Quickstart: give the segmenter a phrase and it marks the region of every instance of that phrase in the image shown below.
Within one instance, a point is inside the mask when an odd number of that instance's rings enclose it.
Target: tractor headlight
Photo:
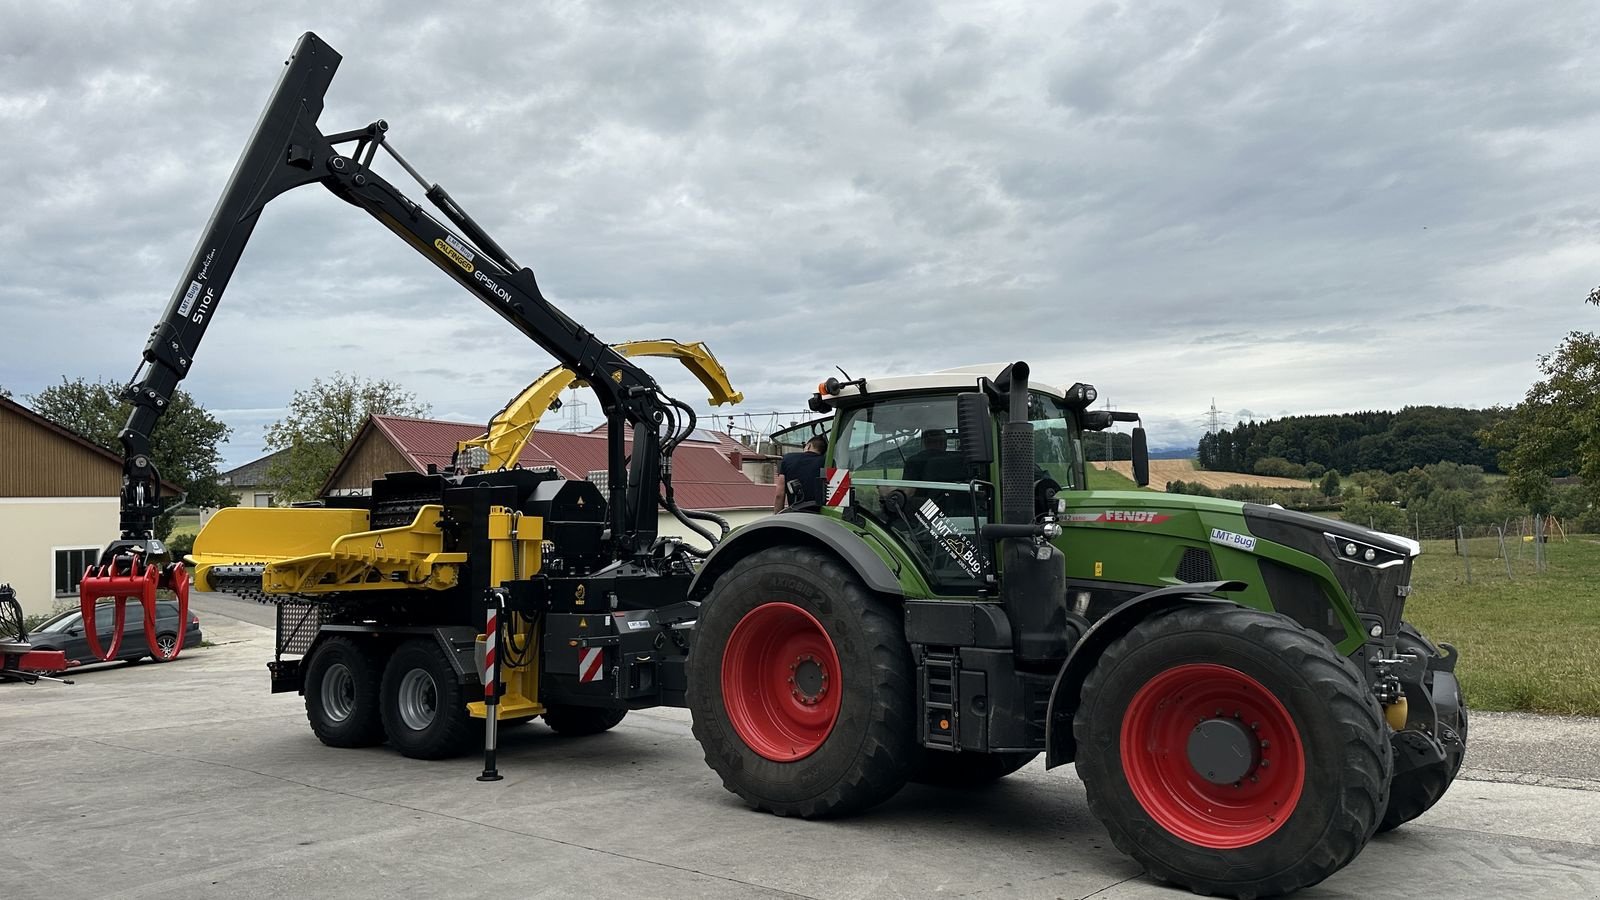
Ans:
[[[1390,549],[1369,544],[1362,541],[1330,533],[1324,533],[1336,557],[1343,561],[1375,568],[1384,568],[1406,562],[1407,555]]]
[[[1065,392],[1065,401],[1068,406],[1080,410],[1087,409],[1097,398],[1097,392],[1094,386],[1082,383],[1076,383]]]

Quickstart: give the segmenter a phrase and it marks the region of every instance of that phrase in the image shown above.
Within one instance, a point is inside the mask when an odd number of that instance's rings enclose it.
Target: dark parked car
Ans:
[[[69,610],[53,617],[30,632],[29,639],[35,649],[62,650],[69,663],[90,664],[99,661],[93,654],[83,633],[82,616],[78,610]],[[153,659],[144,631],[143,609],[137,601],[128,601],[122,639],[117,660],[136,660],[148,657]],[[174,601],[157,601],[157,641],[162,648],[171,648],[176,640],[178,621],[178,604]],[[114,620],[114,604],[102,604],[96,611],[96,625],[102,650],[109,648]],[[191,610],[184,636],[184,648],[197,647],[203,638],[198,617]]]

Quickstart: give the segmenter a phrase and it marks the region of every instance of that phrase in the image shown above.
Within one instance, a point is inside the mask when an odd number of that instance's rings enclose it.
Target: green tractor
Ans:
[[[825,817],[859,812],[890,797],[908,782],[971,786],[996,781],[1044,754],[1046,769],[1075,761],[1092,809],[1119,848],[1160,878],[1202,893],[1248,897],[1285,893],[1320,881],[1352,860],[1375,832],[1396,827],[1428,810],[1448,788],[1464,757],[1467,721],[1450,645],[1432,643],[1402,618],[1416,544],[1404,538],[1274,507],[1180,495],[1086,490],[1082,437],[1138,416],[1093,409],[1094,388],[1030,386],[1025,362],[1003,368],[824,383],[812,401],[830,445],[816,509],[793,509],[737,530],[711,554],[690,593],[702,603],[686,674],[694,732],[724,784],[752,807],[782,815]],[[1149,481],[1144,432],[1133,434],[1136,480]]]

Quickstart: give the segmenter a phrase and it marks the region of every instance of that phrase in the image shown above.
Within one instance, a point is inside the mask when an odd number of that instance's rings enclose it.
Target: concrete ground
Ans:
[[[1187,896],[1153,882],[1109,844],[1069,766],[1047,774],[1037,763],[988,790],[964,791],[911,787],[869,814],[842,822],[803,822],[750,812],[706,768],[682,710],[636,712],[609,735],[562,739],[536,724],[505,733],[501,783],[477,783],[480,759],[418,763],[381,748],[354,751],[325,748],[309,732],[299,697],[267,694],[271,609],[209,595],[196,600],[211,647],[189,650],[169,665],[112,665],[76,672],[74,685],[0,685],[0,896],[10,900],[118,897],[750,897],[824,898],[966,896],[1122,899]],[[1600,721],[1481,713],[1474,716],[1466,776],[1433,811],[1397,832],[1376,838],[1352,865],[1298,897],[1448,896],[1462,898],[1600,898]]]

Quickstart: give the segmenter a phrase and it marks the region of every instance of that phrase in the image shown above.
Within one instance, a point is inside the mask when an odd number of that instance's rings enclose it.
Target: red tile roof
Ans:
[[[724,441],[715,442],[685,441],[674,454],[673,482],[678,505],[692,510],[769,509],[773,499],[773,486],[753,483],[724,455]],[[370,422],[421,473],[430,463],[441,469],[449,465],[458,441],[476,438],[484,432],[481,425],[427,419],[375,415]],[[607,469],[607,436],[603,428],[587,433],[537,430],[523,450],[518,462],[525,467],[554,466],[565,478],[584,479],[589,472]],[[742,447],[734,438],[722,435],[727,441]]]

